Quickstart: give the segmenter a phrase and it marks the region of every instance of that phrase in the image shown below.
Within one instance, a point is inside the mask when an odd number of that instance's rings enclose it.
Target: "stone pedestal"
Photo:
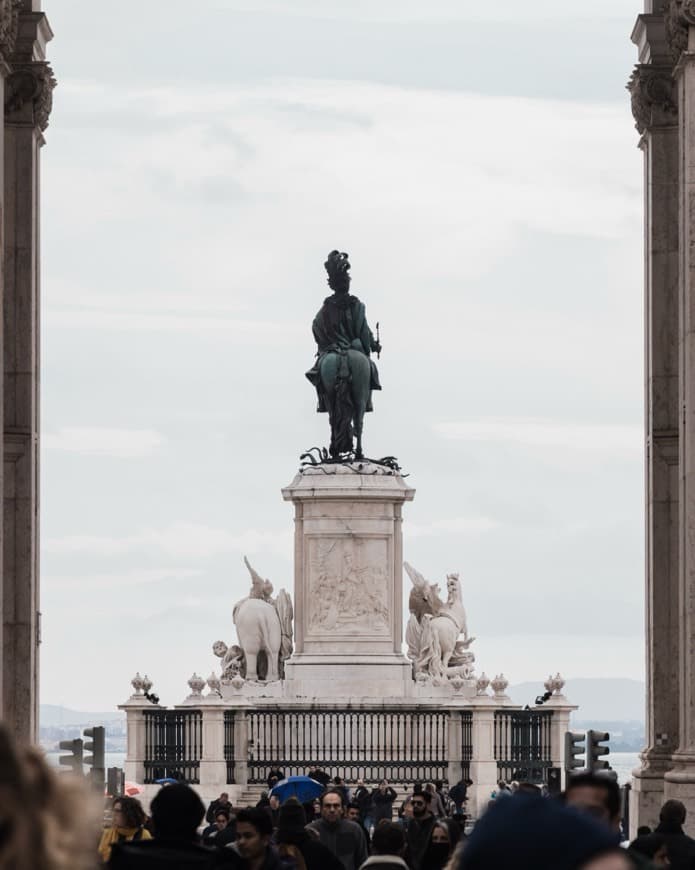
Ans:
[[[366,462],[303,469],[283,492],[283,497],[295,505],[295,652],[285,665],[287,697],[355,698],[366,697],[409,698],[413,689],[411,664],[402,654],[402,504],[413,499],[414,493],[400,474],[383,467]]]

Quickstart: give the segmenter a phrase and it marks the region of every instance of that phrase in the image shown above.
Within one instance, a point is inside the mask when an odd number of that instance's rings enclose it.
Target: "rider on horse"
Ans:
[[[305,375],[316,388],[318,396],[318,412],[329,411],[320,375],[321,361],[327,353],[336,353],[341,357],[340,376],[349,381],[350,376],[347,350],[357,350],[369,358],[371,351],[379,352],[381,348],[367,324],[365,306],[358,298],[349,293],[351,277],[349,273],[350,265],[347,254],[333,249],[324,265],[328,274],[328,283],[334,294],[327,297],[313,321],[312,329],[318,348],[316,362]],[[381,390],[377,368],[373,360],[369,359],[371,372],[370,390]],[[372,411],[371,394],[365,411]]]

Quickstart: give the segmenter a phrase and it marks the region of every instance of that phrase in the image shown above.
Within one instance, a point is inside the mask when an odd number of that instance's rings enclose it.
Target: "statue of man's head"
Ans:
[[[329,253],[327,260],[324,265],[328,274],[328,283],[332,290],[337,293],[349,293],[351,277],[349,273],[350,265],[347,253],[334,250]]]

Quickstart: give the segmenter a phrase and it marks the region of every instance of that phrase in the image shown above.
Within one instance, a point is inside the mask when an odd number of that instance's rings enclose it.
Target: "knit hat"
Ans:
[[[553,799],[519,793],[513,797],[496,801],[477,823],[463,852],[459,870],[575,870],[590,859],[619,846],[619,835],[603,824]]]
[[[278,832],[289,830],[303,830],[306,824],[306,816],[302,805],[295,799],[290,799],[283,804],[279,809],[278,822]]]

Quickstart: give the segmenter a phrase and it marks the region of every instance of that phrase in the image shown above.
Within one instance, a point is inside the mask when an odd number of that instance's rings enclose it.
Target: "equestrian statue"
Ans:
[[[347,253],[332,250],[324,265],[328,274],[328,283],[333,295],[326,297],[312,324],[313,334],[318,347],[315,363],[305,375],[315,387],[318,395],[318,412],[328,413],[331,430],[330,455],[332,459],[363,459],[362,436],[364,414],[373,410],[371,397],[372,391],[381,389],[377,368],[370,355],[373,351],[379,356],[381,348],[378,338],[374,337],[367,323],[365,305],[356,297],[350,294],[350,265]]]

